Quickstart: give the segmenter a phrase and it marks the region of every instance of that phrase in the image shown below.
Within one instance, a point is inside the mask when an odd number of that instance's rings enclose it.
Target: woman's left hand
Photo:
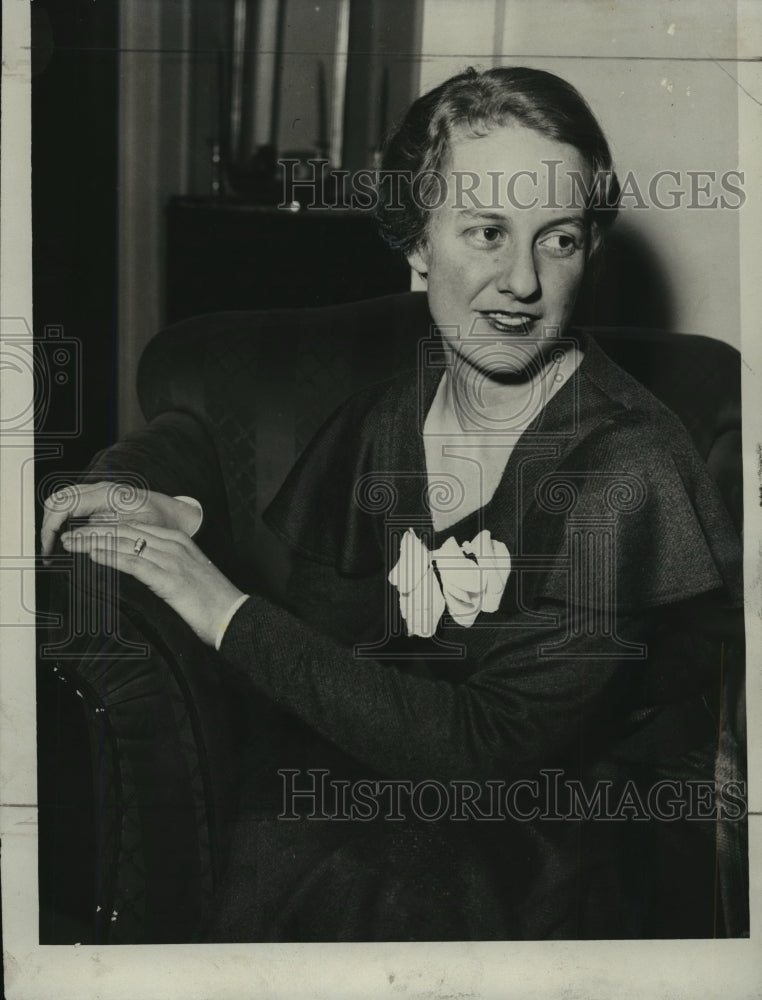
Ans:
[[[242,594],[211,562],[187,535],[181,531],[135,523],[99,526],[90,523],[86,527],[63,534],[60,541],[68,551],[87,553],[93,561],[116,568],[133,576],[170,605],[205,643],[213,646],[219,629],[229,609]]]

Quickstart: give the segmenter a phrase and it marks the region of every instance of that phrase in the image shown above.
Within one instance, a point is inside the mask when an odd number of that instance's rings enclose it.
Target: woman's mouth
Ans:
[[[494,330],[505,333],[517,333],[525,335],[529,333],[532,327],[537,320],[536,316],[527,313],[499,311],[480,311],[480,316],[485,319]]]

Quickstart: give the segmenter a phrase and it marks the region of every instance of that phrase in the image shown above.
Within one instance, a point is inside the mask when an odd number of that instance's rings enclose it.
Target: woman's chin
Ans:
[[[461,349],[456,366],[466,365],[483,378],[506,383],[525,382],[539,376],[545,366],[544,353],[542,349],[545,345],[531,338],[524,338],[519,341],[507,343],[501,340],[488,345],[475,345]]]

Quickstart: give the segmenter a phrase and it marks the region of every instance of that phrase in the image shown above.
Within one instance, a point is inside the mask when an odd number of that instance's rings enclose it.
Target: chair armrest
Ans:
[[[39,671],[67,682],[65,687],[82,705],[94,783],[86,823],[94,832],[95,852],[85,860],[82,877],[90,887],[89,923],[95,943],[168,943],[201,940],[224,859],[235,794],[234,699],[214,668],[214,655],[170,608],[135,579],[67,552],[58,542],[46,581],[44,606],[55,622],[40,636]],[[156,417],[148,426],[96,455],[84,478],[137,485],[170,495],[190,495],[204,507],[204,523],[195,541],[232,580],[237,575],[226,494],[213,441],[201,423],[188,413],[170,410]],[[53,759],[68,752],[60,734],[41,733]],[[58,826],[63,837],[77,835]]]
[[[80,697],[89,738],[93,779],[94,863],[82,877],[92,882],[92,936],[95,943],[174,943],[202,940],[225,857],[235,801],[234,696],[215,670],[214,655],[170,608],[136,580],[76,555],[67,561],[59,545],[55,557],[63,560],[63,572],[52,573],[49,607],[58,617],[58,624],[49,627],[40,649],[39,668],[58,676]],[[57,752],[67,754],[66,744]]]

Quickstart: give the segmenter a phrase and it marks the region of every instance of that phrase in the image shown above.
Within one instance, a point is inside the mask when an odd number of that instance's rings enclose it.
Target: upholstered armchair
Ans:
[[[40,697],[58,723],[40,732],[42,941],[175,942],[201,940],[224,863],[228,833],[235,812],[238,739],[236,692],[199,663],[195,639],[183,623],[134,580],[114,577],[58,550],[61,572],[51,574],[50,608],[59,623],[42,634],[39,667]],[[263,525],[260,516],[303,447],[330,412],[354,390],[416,364],[418,340],[428,335],[430,321],[424,294],[410,293],[338,307],[208,315],[183,321],[157,334],[139,362],[138,391],[147,426],[96,457],[86,478],[147,486],[170,495],[192,495],[202,502],[206,516],[197,542],[242,590],[256,584],[278,599],[288,573],[287,553]],[[602,347],[681,417],[719,485],[737,525],[741,524],[740,357],[730,346],[699,336],[622,329],[593,331]],[[721,890],[718,907],[720,933],[745,933],[742,829],[719,829]],[[738,670],[728,676],[719,768],[726,777],[743,761],[743,678]],[[49,793],[61,777],[70,794],[64,807]]]

